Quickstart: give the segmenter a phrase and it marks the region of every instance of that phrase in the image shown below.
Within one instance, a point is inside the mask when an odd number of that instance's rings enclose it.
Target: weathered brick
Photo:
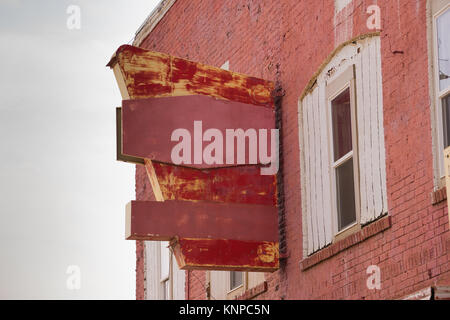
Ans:
[[[284,234],[288,255],[285,267],[272,274],[266,274],[267,288],[257,299],[376,299],[397,298],[430,285],[439,277],[448,277],[449,226],[444,192],[433,193],[433,166],[430,91],[428,79],[428,47],[425,0],[373,1],[355,0],[335,18],[334,1],[282,1],[240,0],[220,1],[178,0],[145,40],[141,46],[154,50],[217,66],[229,60],[231,70],[279,82],[286,93],[283,98],[281,123],[282,127],[285,201]],[[302,90],[326,58],[341,41],[369,32],[366,25],[368,5],[378,2],[382,15],[381,45],[388,208],[392,227],[387,229],[384,223],[369,225],[367,229],[335,246],[326,247],[316,257],[330,256],[320,263],[313,265],[314,259],[304,260],[303,255],[300,186],[300,159],[298,135],[297,101]],[[192,272],[187,278],[186,296],[192,299],[205,299],[205,272]],[[366,268],[373,263],[379,264],[382,274],[382,291],[366,289]],[[142,167],[136,170],[136,197],[141,200],[152,195]],[[137,274],[137,294],[143,292],[142,276]],[[137,248],[138,264],[141,250],[138,244]],[[382,234],[368,237],[383,229]],[[445,249],[437,250],[438,245],[435,240]],[[141,272],[142,266],[138,265],[137,272]]]

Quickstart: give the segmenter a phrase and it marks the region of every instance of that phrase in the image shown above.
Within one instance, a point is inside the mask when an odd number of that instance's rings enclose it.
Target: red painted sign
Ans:
[[[278,242],[266,242],[212,239],[181,239],[173,241],[172,245],[178,264],[182,270],[224,270],[243,271],[266,272],[272,272],[277,270],[279,265],[279,249]]]
[[[152,240],[169,241],[175,237],[184,238],[223,239],[249,241],[269,241],[276,242],[278,238],[278,230],[277,226],[278,216],[277,209],[273,206],[223,203],[199,201],[200,202],[169,200],[164,202],[148,201],[131,201],[127,206],[127,214],[126,219],[127,229],[126,238],[130,240]]]
[[[275,127],[274,110],[274,100],[271,94],[274,87],[272,82],[162,54],[126,45],[120,47],[108,65],[113,69],[124,101],[122,108],[117,110],[117,124],[118,160],[145,165],[153,194],[158,202],[133,201],[127,207],[127,239],[170,240],[179,268],[193,270],[275,271],[279,266],[276,169],[273,173],[265,169],[274,169],[272,155],[279,154],[271,134]],[[227,150],[227,129],[234,130],[241,129],[244,134],[244,156],[239,151],[239,137],[235,137],[236,144]],[[256,155],[251,152],[256,143]],[[256,142],[252,145],[251,139],[256,136]],[[216,142],[222,138],[222,145]],[[233,159],[227,158],[233,152]]]
[[[129,156],[154,160],[160,162],[199,168],[223,167],[250,164],[267,164],[274,161],[271,156],[275,151],[272,141],[275,137],[272,132],[275,128],[274,110],[266,107],[260,107],[233,101],[220,100],[202,95],[195,96],[155,98],[123,101],[122,108],[122,153]]]

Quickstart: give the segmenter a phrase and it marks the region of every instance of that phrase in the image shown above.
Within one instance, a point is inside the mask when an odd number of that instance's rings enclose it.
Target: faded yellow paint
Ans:
[[[242,74],[202,64],[156,52],[149,51],[144,49],[130,46],[121,46],[108,65],[114,68],[119,67],[122,80],[131,99],[138,99],[156,97],[180,96],[200,94],[214,97],[220,99],[231,100],[258,105],[273,106],[272,92],[274,88],[273,82],[255,78]]]
[[[258,249],[257,253],[260,260],[266,263],[270,263],[278,259],[279,253],[279,248],[278,243],[268,242],[261,245],[258,248]]]
[[[185,197],[181,196],[176,197],[176,194],[180,195],[179,194],[178,190],[183,190],[183,193],[187,195],[191,193],[195,193],[197,194],[205,192],[206,188],[206,180],[198,180],[186,179],[176,176],[172,173],[167,174],[159,177],[158,182],[164,199],[169,200],[192,200],[189,196]],[[174,186],[178,186],[178,188],[174,190]]]
[[[138,99],[173,96],[181,96],[201,94],[221,99],[274,108],[272,93],[274,89],[274,83],[240,74],[174,57],[165,54],[154,52],[131,46],[121,46],[108,65],[113,68],[123,99]],[[215,189],[214,184],[224,181],[230,182],[229,175],[211,174],[206,179],[198,175],[195,170],[187,170],[181,173],[189,175],[182,176],[179,172],[166,172],[160,175],[156,175],[155,168],[158,173],[158,164],[146,159],[145,164],[147,174],[157,201],[172,200],[183,200],[198,201],[202,195],[209,200],[228,201],[238,199],[239,190],[225,195]],[[178,239],[171,239],[171,246],[178,264],[181,269],[258,271],[267,272],[275,271],[279,267],[278,256],[278,243],[267,243],[258,247],[257,252],[258,258],[254,260],[255,249],[251,251],[252,257],[245,261],[250,264],[240,265],[220,265],[204,263],[185,263],[188,255],[184,256],[180,243]],[[261,199],[254,196],[253,188],[257,190],[256,185],[249,185],[248,189],[252,202],[271,201],[272,197]],[[199,249],[202,252],[214,251],[214,246]],[[261,262],[271,263],[271,266],[260,266]],[[276,191],[276,178],[271,181]],[[241,190],[240,194],[247,195],[247,190]],[[187,253],[192,253],[192,249],[188,249]],[[266,192],[257,193],[264,196]],[[245,203],[250,200],[245,197]],[[253,260],[257,265],[251,265]],[[259,185],[271,185],[264,183]]]

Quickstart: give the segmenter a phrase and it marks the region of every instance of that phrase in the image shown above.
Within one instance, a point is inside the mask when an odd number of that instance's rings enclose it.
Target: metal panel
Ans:
[[[118,49],[108,65],[112,68],[124,100],[201,95],[252,105],[254,111],[261,107],[265,111],[275,108],[272,93],[274,86],[272,82],[216,68],[127,45],[123,45]],[[156,201],[172,200],[202,200],[229,203],[242,203],[268,205],[276,207],[277,201],[276,176],[260,176],[260,166],[241,166],[237,167],[199,170],[194,168],[184,167],[143,159]],[[276,270],[279,264],[278,249],[278,242],[257,242],[215,239],[213,240],[180,238],[173,246],[179,265],[186,269],[206,269],[272,271]],[[240,118],[239,112],[232,111]],[[232,259],[238,257],[237,261]]]
[[[240,164],[235,161],[227,165],[225,149],[226,145],[226,129],[233,129],[251,130],[255,133],[256,141],[253,149],[249,148],[250,143],[246,140],[245,159],[245,164],[250,164],[249,154],[253,151],[258,151],[258,136],[260,128],[269,131],[275,128],[275,117],[272,109],[232,101],[218,100],[209,96],[195,95],[184,97],[173,97],[132,100],[124,100],[122,108],[122,153],[128,156],[147,159],[167,163],[174,163],[171,157],[172,149],[180,142],[171,140],[172,133],[178,129],[185,129],[189,134],[189,140],[187,144],[191,152],[187,163],[181,163],[185,166],[199,168],[207,168],[233,166]],[[212,142],[203,142],[203,134],[209,129],[216,129],[220,131],[222,138],[221,145],[223,153],[220,164],[208,164],[203,161],[203,147]],[[200,147],[200,164],[196,161],[194,154],[196,147]],[[237,151],[237,143],[233,143],[234,147],[233,152],[236,159]],[[270,139],[259,143],[268,143],[268,150],[270,150]],[[201,132],[194,130],[195,121]],[[259,152],[257,152],[257,161],[259,164]]]
[[[150,161],[146,161],[147,172],[151,174],[151,180],[153,180],[153,191],[157,194],[164,200],[194,200],[213,201],[231,203],[240,203],[269,205],[276,206],[277,200],[277,193],[276,176],[264,175],[260,175],[260,169],[256,166],[244,166],[228,168],[198,170],[190,168],[170,165]]]
[[[221,203],[169,200],[164,202],[150,201],[131,201],[127,206],[126,223],[129,227],[126,236],[127,240],[151,240],[168,241],[175,237],[186,238],[225,239],[249,241],[269,241],[276,242],[278,238],[278,230],[277,226],[278,218],[277,208],[273,206]]]
[[[122,45],[116,52],[108,65],[115,70],[116,79],[121,87],[121,92],[127,93],[131,99],[172,96],[183,96],[200,94],[222,99],[262,106],[274,107],[272,92],[275,86],[272,82],[186,60],[128,45]]]
[[[120,161],[138,164],[144,164],[144,159],[140,158],[124,155],[122,151],[122,108],[116,108],[116,158],[119,162]]]
[[[265,242],[212,239],[189,239],[183,238],[175,242],[172,247],[179,266],[185,270],[197,270],[195,269],[208,270],[239,271],[252,271],[271,272],[276,271],[279,267],[279,249],[278,242]]]

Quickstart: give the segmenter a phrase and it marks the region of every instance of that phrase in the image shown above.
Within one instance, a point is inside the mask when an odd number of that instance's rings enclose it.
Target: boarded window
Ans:
[[[330,244],[338,232],[356,221],[361,226],[376,219],[387,212],[386,179],[381,69],[380,48],[380,38],[377,36],[364,39],[346,46],[339,51],[317,77],[316,85],[300,101],[299,110],[302,192],[302,209],[305,254],[311,254]],[[353,68],[355,110],[353,119],[354,125],[351,124],[350,99],[351,90],[347,90],[344,85],[335,97],[327,99],[329,86],[350,69]]]

